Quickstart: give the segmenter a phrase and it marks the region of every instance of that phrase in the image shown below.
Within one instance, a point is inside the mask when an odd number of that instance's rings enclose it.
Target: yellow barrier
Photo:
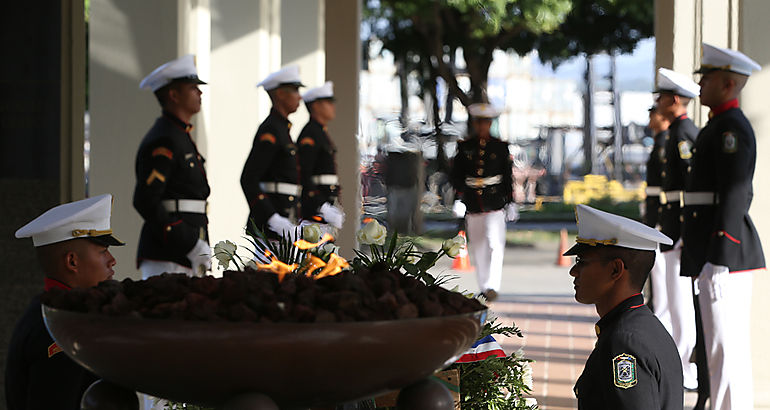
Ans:
[[[563,199],[565,203],[574,204],[588,203],[592,200],[597,200],[605,197],[609,197],[617,202],[640,201],[645,198],[645,192],[646,184],[642,183],[638,188],[630,189],[625,188],[620,182],[613,180],[608,180],[605,175],[585,175],[583,181],[568,181],[565,185],[563,193]]]

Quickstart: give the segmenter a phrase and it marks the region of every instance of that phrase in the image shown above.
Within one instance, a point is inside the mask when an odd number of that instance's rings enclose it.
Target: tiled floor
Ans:
[[[513,323],[524,331],[524,338],[507,338],[501,341],[505,352],[513,352],[522,347],[526,357],[536,360],[533,365],[534,395],[541,409],[548,410],[574,409],[577,405],[572,389],[595,342],[594,323],[598,319],[592,306],[581,305],[574,301],[571,295],[516,295],[504,297],[492,305],[492,309],[502,323],[509,325]]]

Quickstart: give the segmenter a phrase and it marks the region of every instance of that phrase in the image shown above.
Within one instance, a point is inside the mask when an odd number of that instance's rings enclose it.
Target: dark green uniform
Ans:
[[[683,213],[682,236],[683,242],[681,274],[685,276],[698,276],[706,262],[721,266],[726,266],[733,272],[763,268],[765,264],[762,247],[756,230],[748,213],[753,196],[752,183],[756,158],[756,142],[753,129],[736,102],[736,106],[713,116],[699,134],[693,149],[692,163],[687,176],[686,192],[714,193],[713,200],[710,204],[689,205],[686,201]]]
[[[690,163],[692,156],[692,148],[699,129],[685,114],[674,120],[670,125],[665,143],[665,154],[661,166],[661,204],[658,222],[662,232],[676,243],[680,239],[681,216],[679,194],[685,187],[686,170]],[[661,252],[672,250],[674,246],[661,244]],[[674,193],[666,196],[665,193]],[[666,200],[664,204],[664,195]]]
[[[586,363],[584,370],[574,388],[578,401],[578,410],[683,410],[683,380],[681,362],[674,341],[659,321],[645,304],[642,295],[638,294],[625,300],[599,320],[596,325],[598,340]]]

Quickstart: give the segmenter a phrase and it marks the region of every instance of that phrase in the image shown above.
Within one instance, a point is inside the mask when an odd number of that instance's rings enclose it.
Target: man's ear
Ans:
[[[65,267],[67,271],[72,272],[77,272],[79,265],[79,261],[78,254],[74,251],[67,251],[65,255]]]
[[[615,258],[610,262],[610,266],[612,270],[611,275],[612,280],[616,280],[620,278],[620,276],[625,269],[625,266],[623,260],[619,258]]]

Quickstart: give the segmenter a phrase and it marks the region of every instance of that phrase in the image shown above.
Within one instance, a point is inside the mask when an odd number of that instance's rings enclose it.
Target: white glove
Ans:
[[[202,270],[211,270],[211,258],[212,254],[210,246],[204,241],[199,238],[193,248],[185,256],[191,261],[193,272],[198,273]]]
[[[464,218],[466,211],[466,205],[459,199],[454,202],[452,209],[454,215],[458,218]]]
[[[723,295],[723,288],[729,278],[729,268],[726,266],[714,265],[710,263],[706,263],[703,268],[703,272],[706,276],[700,280],[705,279],[707,284],[709,284],[708,292],[710,292],[711,300],[716,301],[722,299]]]
[[[507,204],[505,208],[505,212],[506,220],[509,221],[515,221],[519,219],[519,215],[518,206],[516,203],[512,202]]]
[[[282,237],[286,236],[293,242],[298,238],[296,238],[298,231],[297,226],[292,223],[286,218],[282,216],[277,213],[275,213],[267,220],[268,228]]]
[[[326,220],[329,224],[338,229],[341,229],[345,218],[344,212],[339,208],[335,206],[328,203],[324,203],[320,208],[320,213],[324,220]]]

